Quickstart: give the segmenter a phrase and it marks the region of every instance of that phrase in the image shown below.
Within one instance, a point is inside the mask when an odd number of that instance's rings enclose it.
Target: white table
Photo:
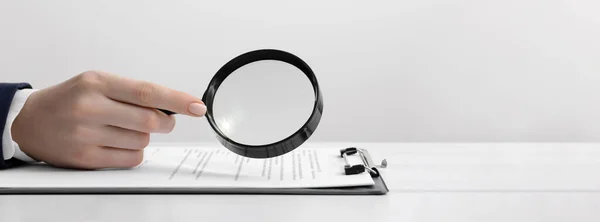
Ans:
[[[357,146],[369,149],[377,162],[383,157],[387,158],[389,165],[382,173],[391,192],[383,196],[297,196],[275,195],[72,195],[16,195],[0,196],[0,221],[205,221],[414,221],[579,221],[600,221],[600,144],[391,144],[379,144],[337,143],[333,144],[310,144],[310,146]]]

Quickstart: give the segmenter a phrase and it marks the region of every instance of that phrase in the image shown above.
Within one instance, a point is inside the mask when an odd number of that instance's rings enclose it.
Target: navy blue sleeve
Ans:
[[[31,88],[31,85],[27,83],[0,83],[0,169],[4,169],[18,165],[23,163],[22,161],[15,159],[4,160],[3,154],[2,150],[3,150],[2,144],[3,144],[2,138],[9,110],[14,96],[17,91],[18,90],[26,88]]]

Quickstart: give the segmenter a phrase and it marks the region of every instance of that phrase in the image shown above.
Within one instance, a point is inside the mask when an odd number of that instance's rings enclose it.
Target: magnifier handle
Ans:
[[[162,109],[157,109],[164,113],[168,115],[172,115],[177,113],[171,111]]]

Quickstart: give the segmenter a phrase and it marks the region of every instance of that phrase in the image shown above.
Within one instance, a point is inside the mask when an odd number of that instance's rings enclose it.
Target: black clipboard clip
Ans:
[[[376,165],[371,158],[371,157],[367,150],[354,147],[348,147],[350,148],[340,149],[340,156],[344,159],[345,163],[344,168],[346,175],[350,175],[359,174],[368,171],[372,177],[379,177],[380,174],[377,168],[387,168],[387,160],[383,159],[380,165]],[[356,154],[358,153],[363,163],[359,164],[351,165],[348,160],[347,156]]]

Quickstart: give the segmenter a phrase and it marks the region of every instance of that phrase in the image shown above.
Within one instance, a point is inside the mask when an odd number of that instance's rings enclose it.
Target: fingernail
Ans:
[[[198,103],[191,103],[189,107],[189,111],[194,114],[201,116],[205,115],[207,109],[205,105]]]

